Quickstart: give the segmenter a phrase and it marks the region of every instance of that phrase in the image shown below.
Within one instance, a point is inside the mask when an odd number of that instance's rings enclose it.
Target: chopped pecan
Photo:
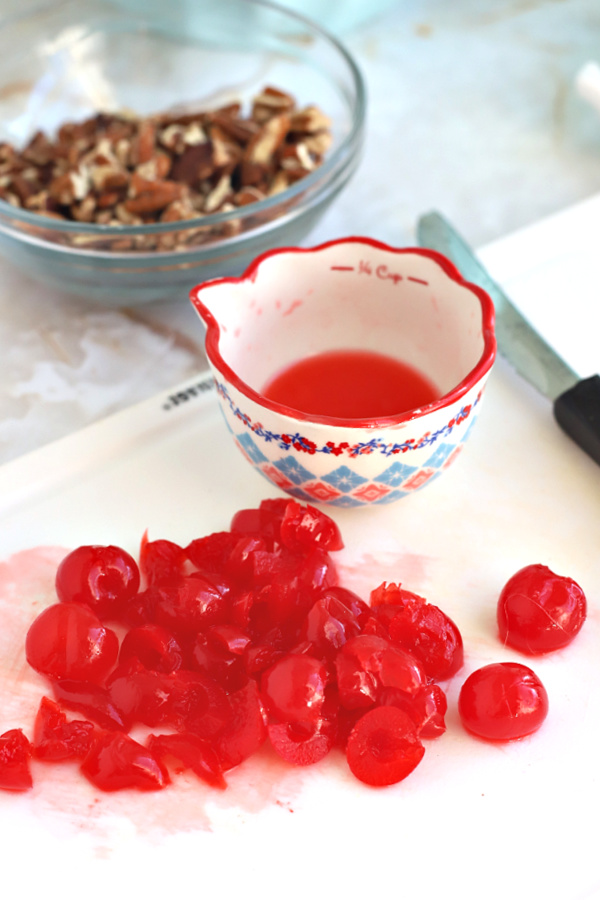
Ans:
[[[51,213],[58,214],[58,203],[54,199],[50,197],[47,190],[43,190],[29,197],[28,197],[24,204],[25,208],[37,213],[46,214]]]
[[[331,133],[324,131],[312,135],[308,135],[302,140],[307,150],[319,160],[326,154],[330,147],[332,142],[332,138]]]
[[[283,113],[272,117],[266,122],[263,127],[248,143],[245,153],[245,157],[249,162],[261,165],[265,165],[271,163],[276,152],[285,139],[290,127],[290,118],[287,114]]]
[[[67,172],[52,179],[49,185],[48,190],[49,195],[59,203],[64,206],[70,206],[76,199],[75,185],[73,181],[71,172]]]
[[[238,191],[234,196],[234,205],[239,207],[248,205],[255,202],[265,199],[266,195],[263,191],[253,186],[247,186]]]
[[[314,134],[320,131],[331,129],[331,121],[316,105],[309,105],[295,112],[291,116],[291,130],[297,132],[308,134]]]
[[[99,194],[96,199],[96,208],[102,210],[111,210],[115,208],[120,201],[124,199],[122,191],[114,190],[108,190]]]
[[[75,220],[82,222],[90,222],[94,221],[94,216],[96,209],[96,199],[91,193],[80,202],[73,204],[71,211]]]
[[[15,173],[10,180],[10,186],[12,190],[17,196],[22,206],[25,205],[28,199],[39,191],[39,183],[33,181],[25,177],[24,171],[20,173]]]
[[[163,146],[173,153],[179,154],[183,152],[186,146],[184,137],[185,133],[185,127],[181,124],[177,123],[173,123],[168,125],[160,131],[158,139]]]
[[[288,144],[283,147],[280,153],[279,158],[281,168],[287,171],[296,171],[300,170],[306,175],[316,167],[315,159],[307,147],[305,142],[295,144]]]
[[[217,125],[212,125],[209,130],[212,149],[212,157],[214,168],[218,170],[232,172],[242,157],[242,149]]]
[[[196,217],[198,213],[191,202],[189,196],[185,196],[181,198],[173,201],[161,212],[160,220],[164,222],[170,222],[179,221]]]
[[[33,136],[22,152],[22,156],[24,160],[35,165],[42,166],[54,160],[56,155],[54,146],[43,132],[37,131]]]
[[[227,174],[223,174],[215,186],[206,198],[204,206],[204,212],[208,214],[216,211],[220,209],[226,201],[231,199],[233,195],[230,176]]]
[[[269,186],[269,197],[279,193],[280,193],[289,187],[293,180],[293,179],[290,173],[282,169],[276,173]]]
[[[273,116],[282,113],[289,113],[295,108],[295,101],[293,97],[286,92],[268,85],[259,95],[254,98],[252,109],[252,117],[256,122],[263,123],[267,121]]]
[[[140,123],[137,134],[133,140],[131,151],[133,164],[138,165],[146,163],[154,157],[156,147],[157,131],[155,122],[150,119],[145,119]]]
[[[101,193],[107,191],[113,191],[122,188],[127,187],[129,183],[129,175],[122,167],[111,163],[94,165],[90,169],[90,179],[95,190]]]
[[[239,177],[241,188],[253,187],[261,191],[266,191],[271,175],[271,166],[255,163],[243,158],[239,170]]]
[[[126,137],[121,137],[114,144],[114,154],[119,164],[126,168],[133,164],[132,161],[132,140]]]
[[[175,181],[184,183],[192,187],[197,187],[214,173],[215,169],[212,144],[207,141],[189,146],[173,161],[171,172],[171,178]]]
[[[217,111],[209,117],[211,122],[219,127],[221,132],[240,144],[244,145],[260,131],[260,125],[256,122],[252,120],[244,120],[236,117],[224,111]]]
[[[19,197],[14,193],[3,187],[0,187],[0,198],[12,206],[16,207],[20,207],[21,203]]]
[[[169,175],[171,168],[171,157],[166,153],[159,151],[153,155],[150,159],[145,162],[138,165],[135,170],[136,174],[149,181],[153,181],[165,179]]]
[[[148,181],[138,176],[134,173],[131,178],[129,194],[123,205],[127,212],[141,216],[162,211],[168,205],[182,196],[184,189],[182,185],[176,182],[167,180],[159,181]]]
[[[142,117],[130,112],[100,112],[80,122],[64,122],[53,140],[39,130],[20,151],[7,142],[0,142],[0,199],[44,216],[111,226],[98,235],[64,234],[58,239],[64,243],[123,252],[158,249],[180,250],[238,233],[245,219],[236,217],[226,222],[178,229],[161,235],[141,234],[125,238],[119,235],[120,226],[184,221],[247,206],[281,191],[319,166],[332,140],[329,119],[314,105],[298,109],[290,93],[268,85],[253,99],[248,116],[244,116],[241,103],[232,101],[210,111],[183,109]]]
[[[131,225],[135,226],[143,224],[144,221],[142,217],[134,212],[129,210],[125,202],[120,202],[114,207],[114,212],[118,224]],[[103,224],[112,224],[113,216],[113,210],[107,209],[102,211],[97,217],[97,221]]]

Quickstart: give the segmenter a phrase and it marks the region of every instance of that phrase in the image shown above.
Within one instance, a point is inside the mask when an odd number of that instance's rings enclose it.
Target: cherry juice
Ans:
[[[264,387],[262,393],[266,398],[306,414],[348,419],[371,419],[398,415],[431,403],[440,398],[441,394],[428,378],[411,366],[388,355],[362,350],[336,350],[325,352],[299,360],[274,376]]]

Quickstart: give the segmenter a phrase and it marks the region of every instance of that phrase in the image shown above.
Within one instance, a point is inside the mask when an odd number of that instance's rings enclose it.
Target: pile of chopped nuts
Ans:
[[[100,113],[84,121],[63,123],[54,142],[40,130],[20,152],[8,143],[0,143],[0,198],[9,203],[50,218],[112,226],[181,222],[215,213],[231,211],[279,193],[320,166],[331,143],[330,121],[316,105],[297,108],[294,96],[268,85],[252,101],[250,113],[244,117],[241,103],[233,103],[214,110],[180,114],[166,113],[143,117],[128,113]],[[140,249],[178,250],[216,238],[214,229],[191,228],[154,235],[99,237],[82,232],[61,234],[64,243],[116,250]],[[221,237],[235,232],[242,227],[236,219],[220,230]]]

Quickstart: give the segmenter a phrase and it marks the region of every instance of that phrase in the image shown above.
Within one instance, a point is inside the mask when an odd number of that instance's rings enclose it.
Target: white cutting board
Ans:
[[[502,897],[569,900],[600,895],[595,814],[600,805],[597,755],[600,736],[600,471],[555,425],[548,402],[539,397],[500,358],[490,378],[479,421],[460,460],[430,487],[387,508],[333,511],[347,543],[338,560],[343,583],[365,596],[383,580],[399,581],[446,610],[462,629],[466,652],[465,668],[448,686],[447,734],[428,744],[423,762],[404,783],[378,791],[355,782],[338,753],[306,771],[286,767],[266,751],[229,774],[230,789],[219,795],[186,775],[160,794],[103,795],[79,778],[73,766],[34,766],[34,791],[22,796],[0,795],[0,841],[3,883],[19,876],[24,896],[35,896],[53,882],[65,897],[127,896],[130,890],[145,900],[185,893],[185,897],[378,897],[437,898],[451,892],[465,900],[491,900]],[[159,396],[0,469],[0,731],[21,726],[29,732],[44,684],[25,664],[22,646],[28,623],[52,597],[53,572],[65,549],[84,543],[116,543],[135,553],[143,532],[181,542],[227,527],[233,512],[277,493],[240,457],[221,419],[213,391],[193,390],[194,381],[179,392]],[[560,315],[562,350],[577,365],[587,330],[588,303],[600,290],[590,233],[600,231],[600,202],[596,199],[483,250],[480,256],[550,338]],[[533,662],[500,646],[495,633],[495,604],[502,585],[522,565],[539,562],[577,579],[588,595],[590,616],[577,640],[564,651]],[[542,679],[550,696],[550,715],[538,734],[513,744],[495,745],[472,739],[462,729],[455,712],[462,680],[479,665],[510,658],[530,664]],[[584,297],[580,326],[572,329],[575,300]],[[582,360],[582,375],[599,369],[596,355]]]

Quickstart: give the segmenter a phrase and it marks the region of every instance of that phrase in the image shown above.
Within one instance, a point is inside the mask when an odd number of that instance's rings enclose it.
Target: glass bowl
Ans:
[[[7,163],[2,161],[2,143],[21,148],[40,130],[53,137],[64,122],[81,122],[100,112],[134,111],[139,116],[216,109],[239,100],[245,109],[269,85],[292,95],[299,109],[315,104],[330,120],[331,145],[321,164],[286,188],[249,205],[200,214],[186,220],[114,225],[66,220],[33,212],[0,198],[0,251],[9,261],[44,284],[107,306],[135,305],[163,299],[186,299],[191,285],[217,277],[241,274],[255,257],[266,250],[301,242],[352,176],[359,162],[365,123],[365,90],[360,72],[343,45],[305,18],[262,0],[220,0],[172,5],[155,2],[122,4],[99,0],[52,0],[21,16],[7,17],[0,26],[0,187],[6,183]]]

